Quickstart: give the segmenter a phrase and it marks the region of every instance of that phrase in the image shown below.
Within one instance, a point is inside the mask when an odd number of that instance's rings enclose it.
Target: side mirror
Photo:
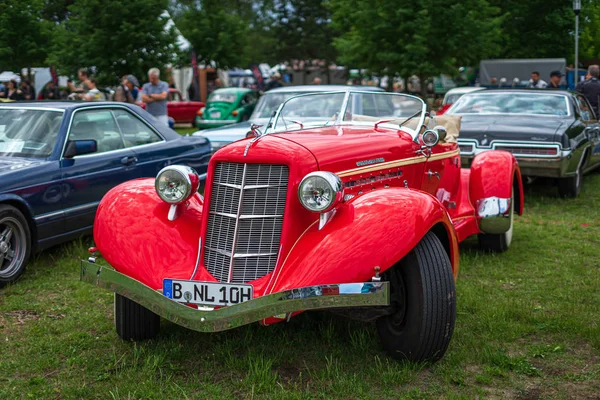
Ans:
[[[63,157],[66,158],[71,158],[77,155],[89,154],[97,151],[97,140],[68,140],[66,148]]]

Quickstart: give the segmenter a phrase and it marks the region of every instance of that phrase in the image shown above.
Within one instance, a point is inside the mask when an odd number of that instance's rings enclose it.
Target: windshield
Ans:
[[[332,125],[355,124],[372,126],[376,123],[397,129],[402,125],[414,138],[423,125],[425,116],[426,106],[422,100],[413,96],[392,93],[348,91],[340,92],[316,93],[294,97],[286,101],[279,111],[274,124],[274,131],[285,131]]]
[[[565,116],[569,115],[569,110],[566,96],[547,93],[482,93],[478,94],[471,94],[462,96],[449,110],[448,113],[453,114],[521,114],[534,115],[557,116]]]
[[[269,93],[267,92],[260,98],[252,115],[250,118],[251,120],[260,119],[270,118],[273,112],[285,101],[292,97],[303,94],[306,94],[306,92],[283,92]]]
[[[208,102],[221,102],[232,103],[236,102],[237,98],[237,94],[236,93],[224,92],[214,92],[208,97]]]
[[[62,119],[63,115],[62,111],[54,111],[23,109],[6,109],[2,108],[0,111],[0,156],[25,157],[31,157],[46,158],[51,154],[54,148]]]

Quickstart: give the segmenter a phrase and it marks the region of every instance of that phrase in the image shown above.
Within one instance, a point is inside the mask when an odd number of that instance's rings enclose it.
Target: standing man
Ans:
[[[58,89],[54,83],[52,80],[48,82],[46,86],[43,90],[41,94],[42,94],[42,99],[47,100],[56,100],[60,99],[60,95]]]
[[[596,65],[590,65],[588,68],[588,74],[589,78],[586,80],[577,84],[575,90],[580,93],[584,95],[594,110],[596,116],[598,116],[600,100],[600,83],[599,79],[600,71],[600,66]]]
[[[144,84],[142,88],[142,94],[141,99],[146,105],[146,110],[158,121],[162,123],[166,126],[168,126],[167,100],[169,85],[165,82],[160,80],[160,72],[158,68],[151,68],[148,72],[149,82]]]
[[[541,79],[540,80],[540,75],[538,71],[535,71],[531,73],[531,78],[527,86],[527,88],[545,88],[548,86],[546,82]]]
[[[556,70],[557,71],[552,71],[550,74],[550,82],[547,88],[552,89],[563,89],[564,87],[561,82],[563,76],[564,76],[560,71]]]

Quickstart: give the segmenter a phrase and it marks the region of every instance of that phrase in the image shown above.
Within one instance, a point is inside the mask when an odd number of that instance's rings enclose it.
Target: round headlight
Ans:
[[[158,174],[155,181],[155,189],[160,198],[165,202],[174,204],[183,202],[188,199],[197,191],[199,183],[199,178],[194,169],[186,166],[174,165],[163,168]]]
[[[335,174],[328,172],[313,172],[305,176],[302,180],[299,186],[299,199],[303,206],[310,211],[317,212],[326,212],[330,210],[339,202],[343,199],[343,186],[340,178]]]
[[[440,139],[438,132],[435,130],[430,129],[423,132],[422,137],[423,143],[428,147],[432,147],[438,144],[438,143]]]

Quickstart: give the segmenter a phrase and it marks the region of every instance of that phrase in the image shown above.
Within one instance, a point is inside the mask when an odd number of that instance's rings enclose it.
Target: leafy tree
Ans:
[[[58,15],[65,20],[56,26],[49,61],[58,67],[60,73],[74,75],[78,68],[85,67],[91,68],[101,84],[115,84],[120,77],[131,72],[140,78],[145,76],[149,68],[154,67],[162,68],[174,58],[176,37],[174,30],[167,28],[168,16],[164,12],[168,4],[168,0],[112,0],[108,2],[101,0],[75,0],[72,4],[67,6],[67,13],[61,12],[59,7]]]
[[[501,50],[496,58],[560,58],[564,57],[572,59],[574,51],[574,42],[573,33],[575,20],[571,1],[559,0],[489,0],[491,4],[500,8],[504,17],[502,21]]]
[[[177,27],[185,38],[190,42],[196,52],[199,62],[207,64],[214,62],[217,67],[226,68],[246,65],[251,61],[247,49],[250,43],[248,39],[251,29],[249,24],[252,7],[252,1],[236,0],[184,0],[171,3],[170,11]]]
[[[440,73],[454,71],[457,66],[476,63],[481,59],[498,53],[498,43],[500,34],[499,25],[501,21],[498,9],[489,5],[486,0],[466,0],[452,3],[445,0],[379,0],[371,2],[365,2],[357,0],[330,0],[329,5],[333,12],[333,20],[336,28],[341,33],[334,43],[340,55],[339,60],[346,65],[361,68],[366,68],[376,73],[392,75],[398,74],[405,77],[415,74],[423,79]]]
[[[26,67],[31,67],[43,64],[46,58],[48,30],[50,26],[39,16],[44,5],[41,0],[22,1],[18,0],[4,0],[0,10],[0,70],[12,70],[17,72]]]
[[[325,7],[322,0],[275,0],[272,27],[274,37],[278,40],[274,49],[276,58],[281,61],[304,60],[325,60],[328,66],[336,57],[336,51],[333,45],[334,32],[331,23],[331,11]]]
[[[600,58],[600,3],[596,0],[589,0],[584,2],[583,1],[580,17],[580,28],[582,31],[580,34],[580,41],[579,45],[580,51],[579,60],[592,59],[596,59]]]

